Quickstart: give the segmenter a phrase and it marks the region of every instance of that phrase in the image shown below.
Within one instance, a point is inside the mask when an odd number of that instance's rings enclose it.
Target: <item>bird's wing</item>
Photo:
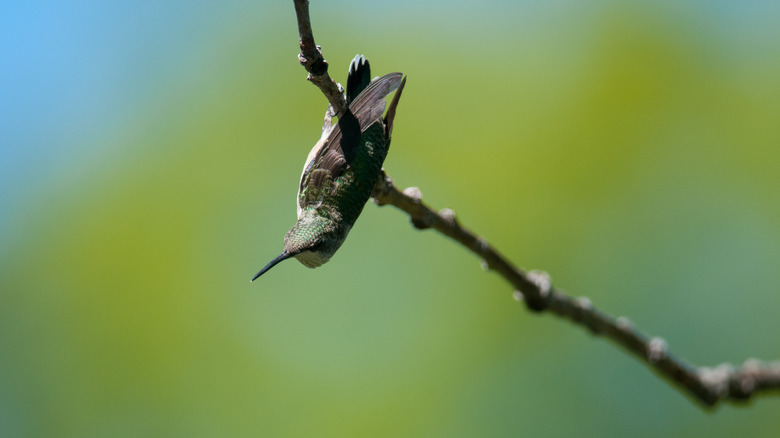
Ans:
[[[404,77],[399,86],[397,91],[394,96],[389,106],[387,113],[385,117],[385,133],[387,141],[387,147],[389,147],[389,143],[391,139],[393,126],[396,110],[406,82],[406,78]]]
[[[332,181],[339,177],[351,161],[360,143],[362,132],[376,120],[381,119],[386,104],[385,97],[400,86],[402,73],[391,73],[371,82],[350,104],[347,111],[318,144],[304,167],[299,189],[299,205],[302,207],[310,202],[317,202],[310,196],[302,196],[306,190],[313,194],[320,191],[327,181]]]

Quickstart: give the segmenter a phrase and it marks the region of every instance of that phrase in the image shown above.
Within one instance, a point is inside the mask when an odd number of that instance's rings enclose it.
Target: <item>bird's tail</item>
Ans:
[[[350,64],[348,72],[346,95],[347,106],[369,85],[371,80],[370,71],[370,66],[368,60],[362,55],[356,55]]]

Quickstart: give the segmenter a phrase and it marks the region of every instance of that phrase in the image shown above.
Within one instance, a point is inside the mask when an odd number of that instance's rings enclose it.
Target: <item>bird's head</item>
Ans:
[[[349,230],[339,226],[337,221],[313,209],[307,209],[302,211],[298,220],[285,236],[284,241],[284,251],[270,262],[253,277],[252,282],[280,262],[289,258],[294,257],[305,266],[311,268],[316,268],[327,262],[342,244]]]

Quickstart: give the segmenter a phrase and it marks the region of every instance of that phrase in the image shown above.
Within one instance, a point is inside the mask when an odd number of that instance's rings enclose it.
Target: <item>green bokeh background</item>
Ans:
[[[297,62],[297,32],[292,2],[171,2],[158,6],[86,1],[63,7],[44,2],[4,6],[2,33],[3,117],[0,253],[0,437],[510,436],[776,436],[780,397],[764,397],[745,407],[726,405],[707,413],[618,348],[552,316],[531,314],[511,298],[511,289],[467,251],[431,231],[414,231],[401,211],[369,204],[342,249],[330,263],[314,271],[288,260],[252,285],[247,279],[282,249],[282,236],[295,220],[294,200],[302,163],[320,132],[325,102]],[[575,2],[400,2],[316,1],[311,6],[315,35],[340,82],[354,53],[366,53],[376,75],[399,70],[409,75],[386,168],[400,187],[419,186],[432,207],[454,209],[463,223],[487,238],[520,266],[547,270],[560,288],[588,298],[611,315],[626,315],[650,334],[664,336],[673,352],[697,364],[740,363],[748,357],[780,359],[780,298],[777,285],[780,247],[780,9],[776,2]]]

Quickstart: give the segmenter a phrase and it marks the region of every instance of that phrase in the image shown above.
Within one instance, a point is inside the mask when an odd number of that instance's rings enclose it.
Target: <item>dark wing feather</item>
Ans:
[[[381,118],[386,105],[385,97],[400,86],[402,73],[391,73],[371,82],[357,97],[349,106],[346,114],[340,117],[337,125],[333,127],[321,148],[312,159],[304,173],[300,183],[300,191],[307,187],[321,188],[328,176],[332,179],[338,178],[351,160],[360,144],[362,132],[375,121]]]
[[[400,84],[402,77],[402,73],[390,73],[370,83],[368,87],[349,105],[349,111],[356,116],[359,121],[361,127],[367,127],[366,121],[372,121],[380,117],[384,111],[384,107],[385,103],[384,98],[393,91],[397,89]],[[381,103],[381,110],[379,107],[378,103]]]
[[[391,139],[392,132],[395,115],[397,107],[399,101],[405,85],[406,77],[404,77],[399,86],[397,91],[392,100],[390,104],[385,118],[386,134],[387,139],[389,148],[389,143]]]

